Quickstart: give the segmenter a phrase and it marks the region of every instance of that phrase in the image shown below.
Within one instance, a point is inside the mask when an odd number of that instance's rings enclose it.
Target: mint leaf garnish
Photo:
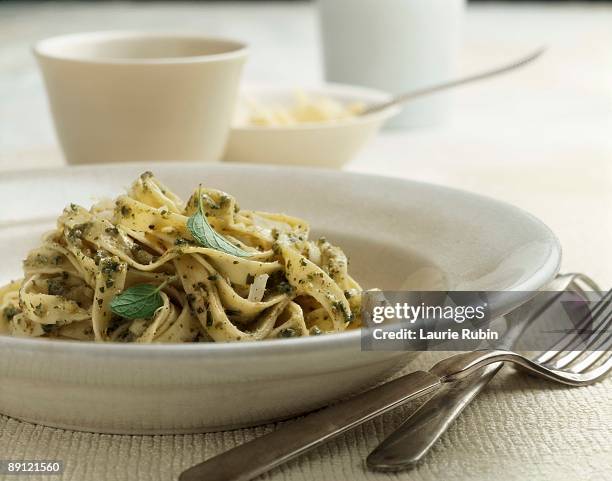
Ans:
[[[202,202],[201,189],[198,189],[198,210],[187,220],[187,226],[192,236],[201,246],[217,250],[238,257],[249,257],[251,254],[232,244],[224,237],[216,232],[209,223],[203,211]]]
[[[149,319],[153,317],[155,313],[163,304],[163,300],[160,294],[160,290],[167,284],[164,283],[159,286],[147,284],[140,284],[133,286],[114,297],[110,304],[110,308],[112,312],[124,318],[131,319]]]

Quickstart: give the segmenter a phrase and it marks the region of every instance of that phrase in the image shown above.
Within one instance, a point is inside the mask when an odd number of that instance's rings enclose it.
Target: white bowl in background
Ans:
[[[247,56],[247,46],[237,41],[181,32],[104,31],[64,35],[43,40],[35,44],[34,51],[43,75],[56,131],[68,163],[73,164],[165,160],[218,161],[222,155],[235,105],[242,68]]]
[[[201,182],[234,194],[244,208],[291,213],[309,220],[315,237],[323,234],[343,248],[350,258],[351,273],[365,286],[392,290],[415,289],[437,289],[516,291],[514,295],[489,306],[492,312],[504,313],[528,299],[530,293],[545,285],[556,274],[561,256],[558,241],[548,228],[534,217],[510,205],[463,191],[398,179],[327,170],[222,164],[156,163],[91,166],[7,173],[0,176],[0,285],[21,275],[21,259],[40,242],[40,234],[54,226],[56,217],[70,201],[88,206],[95,198],[118,195],[146,166],[183,199]],[[19,419],[62,428],[111,433],[175,433],[220,430],[262,423],[304,413],[382,381],[417,355],[413,352],[362,352],[359,330],[347,333],[246,343],[217,343],[145,345],[38,340],[0,336],[0,412]]]
[[[270,105],[292,106],[295,102],[296,92],[300,91],[315,97],[326,97],[345,103],[361,102],[366,105],[386,101],[392,97],[388,94],[377,90],[353,86],[336,84],[327,84],[316,87],[274,87],[270,86],[246,88],[242,93],[226,147],[224,160],[232,162],[307,165],[326,167],[339,167],[346,163],[378,132],[385,121],[400,112],[400,107],[391,107],[379,112],[332,121],[300,124],[288,126],[263,126],[249,125],[244,122],[245,99],[254,99],[263,106]]]

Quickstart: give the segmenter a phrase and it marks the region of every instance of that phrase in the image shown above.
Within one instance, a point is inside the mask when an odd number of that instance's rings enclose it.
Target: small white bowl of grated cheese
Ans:
[[[389,94],[366,88],[334,84],[310,88],[280,87],[255,87],[246,89],[241,95],[226,148],[224,160],[237,162],[252,163],[310,165],[325,167],[340,167],[351,159],[378,131],[386,120],[399,112],[399,107],[392,107],[376,113],[360,115],[366,106],[391,99]]]

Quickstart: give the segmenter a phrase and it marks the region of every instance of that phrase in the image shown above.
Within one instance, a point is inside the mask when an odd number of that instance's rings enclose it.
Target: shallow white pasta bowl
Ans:
[[[171,345],[146,345],[73,342],[0,337],[0,412],[20,419],[64,428],[113,433],[176,433],[226,429],[272,421],[312,410],[383,380],[416,355],[409,352],[361,352],[359,331],[349,333],[247,343]],[[283,211],[310,220],[314,235],[324,235],[344,248],[351,258],[351,271],[364,287],[483,290],[511,290],[517,293],[494,307],[502,313],[525,301],[530,292],[541,287],[556,274],[560,258],[559,244],[548,228],[532,216],[509,205],[461,191],[404,180],[331,171],[261,166],[168,163],[146,165],[168,186],[184,197],[199,181],[234,194],[243,207],[268,211]],[[143,164],[85,167],[4,174],[0,180],[0,249],[4,257],[0,269],[0,285],[21,274],[20,259],[39,242],[39,234],[51,227],[62,208],[71,202],[89,205],[95,198],[118,195],[143,169]]]
[[[349,161],[378,131],[386,120],[400,112],[399,107],[391,107],[382,111],[362,116],[355,116],[343,119],[283,126],[264,126],[250,125],[246,120],[248,102],[252,100],[263,106],[290,106],[296,102],[296,91],[301,91],[313,99],[328,98],[339,102],[344,105],[356,103],[368,105],[385,101],[390,99],[390,95],[380,91],[347,85],[327,84],[322,86],[299,89],[286,87],[251,87],[242,92],[234,123],[231,129],[224,156],[224,160],[233,162],[278,164],[309,165],[325,167],[339,167]]]

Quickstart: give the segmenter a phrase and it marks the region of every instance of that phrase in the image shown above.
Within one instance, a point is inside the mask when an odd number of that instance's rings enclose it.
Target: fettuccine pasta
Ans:
[[[240,209],[232,196],[216,189],[200,188],[185,203],[147,171],[135,181],[125,196],[97,203],[89,210],[74,204],[67,207],[57,221],[57,228],[44,236],[40,246],[29,253],[23,264],[24,278],[0,288],[0,334],[81,341],[158,343],[245,341],[305,336],[344,331],[360,326],[361,287],[348,275],[346,254],[325,239],[309,240],[309,225],[303,220],[285,215]]]

